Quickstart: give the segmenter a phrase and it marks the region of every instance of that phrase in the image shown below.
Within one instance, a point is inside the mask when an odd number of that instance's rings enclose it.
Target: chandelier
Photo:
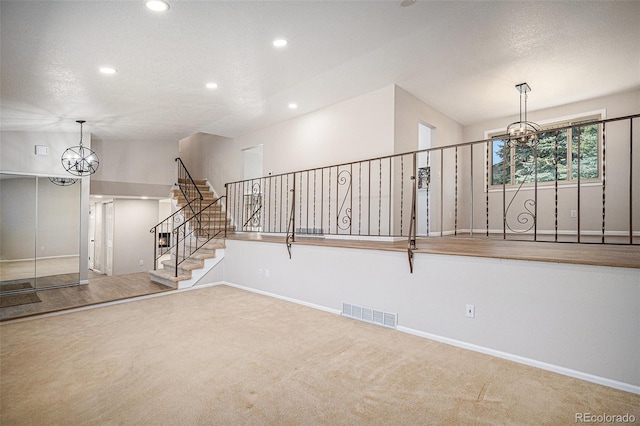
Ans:
[[[84,120],[77,120],[76,122],[80,124],[80,141],[78,146],[73,146],[65,150],[61,158],[62,165],[67,172],[77,176],[87,176],[95,173],[99,165],[99,160],[97,154],[89,148],[83,146],[82,141],[83,136],[82,131]]]
[[[542,130],[538,124],[531,122],[527,120],[527,94],[532,90],[526,82],[515,85],[520,94],[520,110],[519,121],[509,124],[507,128],[507,132],[510,144],[513,145],[536,145],[538,138],[537,132]],[[524,117],[523,114],[523,103],[524,105]]]
[[[69,186],[75,184],[78,180],[73,178],[59,177],[49,177],[49,180],[53,183],[60,186]]]

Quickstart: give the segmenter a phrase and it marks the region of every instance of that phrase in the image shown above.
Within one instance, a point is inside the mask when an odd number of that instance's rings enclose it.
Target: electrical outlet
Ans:
[[[571,210],[570,213],[570,217],[573,218],[577,218],[577,210]]]
[[[258,269],[257,273],[260,275],[262,275],[263,271],[262,269]]]
[[[40,248],[40,251],[44,251],[45,249],[44,245],[43,247],[42,245]]]
[[[466,316],[470,318],[474,318],[475,316],[475,306],[471,304],[467,304],[466,307]]]
[[[144,265],[144,261],[143,260],[139,260],[139,266],[143,266]]]
[[[267,269],[265,271],[265,277],[268,277],[266,278],[270,277],[270,271],[271,270]]]

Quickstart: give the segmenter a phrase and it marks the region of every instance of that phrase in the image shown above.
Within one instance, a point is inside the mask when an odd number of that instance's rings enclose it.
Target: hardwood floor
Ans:
[[[67,256],[58,258],[48,258],[33,260],[7,261],[0,262],[0,281],[6,281],[36,277],[41,277],[78,272],[79,266],[79,256]]]
[[[69,287],[36,291],[41,302],[5,307],[0,308],[0,321],[2,321],[92,305],[172,290],[171,288],[152,282],[149,278],[149,274],[145,272],[109,277],[104,275],[90,274],[89,284]]]
[[[569,242],[520,241],[491,238],[446,237],[417,238],[415,255],[422,253],[482,257],[560,263],[565,263],[628,268],[640,268],[640,245],[608,244],[580,244]],[[295,245],[315,245],[350,248],[395,251],[407,251],[407,240],[386,241],[330,238],[297,237],[292,247],[295,251]],[[272,242],[285,244],[285,236],[275,235],[262,235],[247,233],[229,234],[229,239]]]

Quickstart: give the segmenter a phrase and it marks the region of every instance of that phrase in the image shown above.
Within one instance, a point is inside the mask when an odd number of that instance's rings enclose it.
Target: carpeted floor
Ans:
[[[574,424],[579,413],[640,416],[640,396],[589,383],[301,306],[226,286],[218,286],[52,317],[0,325],[1,425],[95,424],[334,425],[342,424],[419,425],[426,424]]]

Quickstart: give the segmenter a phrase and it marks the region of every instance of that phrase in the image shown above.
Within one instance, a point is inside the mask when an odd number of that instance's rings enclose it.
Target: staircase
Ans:
[[[194,285],[224,257],[224,240],[225,232],[233,232],[223,206],[205,179],[194,180],[189,176],[178,179],[178,188],[172,189],[172,196],[177,205],[177,212],[150,230],[156,235],[156,269],[148,272],[152,281],[177,289],[187,288]]]

